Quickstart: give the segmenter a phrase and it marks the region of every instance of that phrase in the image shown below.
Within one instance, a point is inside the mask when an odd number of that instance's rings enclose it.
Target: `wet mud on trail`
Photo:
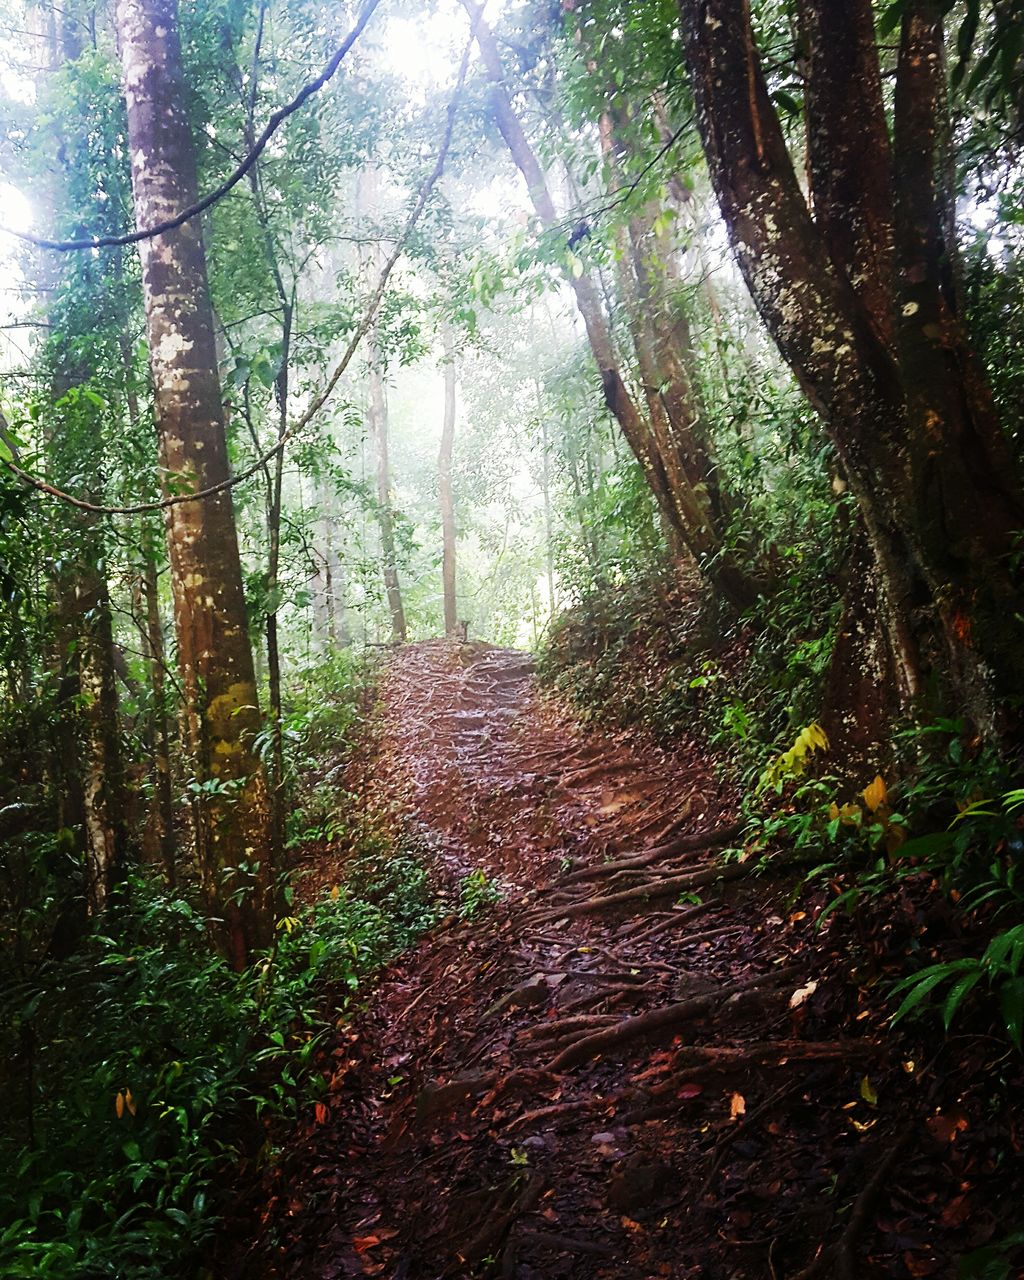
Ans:
[[[375,785],[399,811],[437,880],[449,885],[482,871],[502,895],[467,921],[451,916],[383,973],[364,1010],[328,1050],[330,1084],[318,1116],[305,1119],[263,1181],[255,1237],[221,1274],[248,1278],[377,1276],[395,1280],[488,1276],[533,1280],[762,1277],[955,1275],[950,1259],[973,1241],[964,1192],[985,1173],[982,1158],[954,1145],[946,1124],[984,1131],[964,1095],[937,1073],[894,1059],[877,997],[850,975],[848,934],[822,930],[790,903],[794,881],[749,875],[747,863],[716,856],[737,837],[727,789],[692,743],[664,752],[639,736],[586,729],[538,693],[528,655],[489,646],[431,642],[398,650],[384,679]]]

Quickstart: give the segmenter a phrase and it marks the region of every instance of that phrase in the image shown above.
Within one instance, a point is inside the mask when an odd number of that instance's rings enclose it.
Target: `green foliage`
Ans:
[[[402,854],[380,865],[362,864],[360,892],[343,889],[287,918],[272,951],[238,974],[209,951],[205,921],[190,903],[136,880],[128,903],[72,958],[45,962],[27,981],[5,974],[0,1007],[8,1041],[18,1045],[19,1087],[11,1086],[0,1137],[0,1156],[15,1175],[0,1192],[0,1270],[8,1276],[115,1276],[122,1280],[192,1275],[216,1223],[224,1174],[267,1154],[265,1122],[310,1104],[324,1084],[315,1055],[322,1036],[354,998],[364,977],[410,942],[433,918],[425,874],[413,857]]]
[[[499,888],[480,867],[462,877],[459,886],[459,915],[464,919],[472,919],[482,910],[498,902],[502,896]]]
[[[801,729],[791,747],[776,757],[763,772],[758,784],[758,790],[764,790],[770,788],[780,791],[786,782],[802,777],[812,756],[819,752],[828,751],[829,745],[827,737],[820,725],[813,723]]]

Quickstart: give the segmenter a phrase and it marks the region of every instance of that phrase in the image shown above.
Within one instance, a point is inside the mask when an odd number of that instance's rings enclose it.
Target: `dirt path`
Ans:
[[[538,698],[526,656],[495,648],[431,643],[403,649],[385,682],[380,787],[400,806],[439,877],[453,883],[479,869],[499,886],[503,898],[470,921],[450,919],[384,975],[365,1014],[336,1047],[327,1116],[305,1125],[272,1175],[261,1233],[236,1275],[255,1278],[373,1276],[409,1280],[485,1275],[537,1280],[798,1276],[817,1256],[823,1274],[870,1276],[946,1274],[942,1269],[909,1271],[896,1258],[908,1245],[871,1236],[881,1183],[866,1174],[899,1156],[907,1135],[870,1131],[879,1118],[869,1098],[883,1069],[896,1080],[887,1099],[897,1117],[916,1082],[884,1058],[879,1015],[852,983],[819,982],[823,962],[844,963],[842,938],[823,956],[802,913],[786,910],[783,889],[746,876],[740,862],[718,863],[712,848],[730,836],[728,798],[694,747],[666,753],[630,737],[583,730]],[[874,1262],[854,1261],[870,1245]]]

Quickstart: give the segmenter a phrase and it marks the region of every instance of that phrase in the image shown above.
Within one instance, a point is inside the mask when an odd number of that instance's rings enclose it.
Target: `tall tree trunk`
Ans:
[[[106,554],[103,517],[78,510],[70,515],[69,544],[54,575],[56,654],[62,710],[60,735],[62,824],[81,833],[86,879],[86,903],[89,914],[99,914],[124,874],[127,848],[126,803],[109,591],[104,569]],[[99,498],[101,420],[94,405],[75,394],[88,379],[88,370],[75,342],[86,337],[81,320],[88,310],[79,297],[68,298],[69,284],[64,262],[51,254],[37,260],[38,284],[48,297],[48,316],[55,332],[45,348],[53,404],[44,423],[51,472],[62,486],[70,475],[84,475]],[[54,8],[45,15],[42,39],[49,72],[38,85],[40,105],[45,109],[55,73],[82,53],[75,23],[63,12]],[[63,137],[53,136],[58,165],[47,173],[40,196],[55,225],[78,212],[68,208],[65,196],[69,159]],[[75,289],[90,296],[101,279],[94,263],[75,282]]]
[[[702,571],[738,609],[746,608],[758,595],[758,587],[727,554],[723,554],[720,532],[708,503],[710,493],[705,452],[692,438],[693,414],[680,415],[676,424],[669,421],[661,396],[649,333],[645,331],[635,287],[627,293],[626,302],[649,414],[645,416],[627,386],[597,286],[586,272],[567,274],[601,379],[605,402],[638,461],[665,520]],[[474,22],[476,39],[491,86],[491,104],[497,126],[524,179],[537,216],[548,231],[557,228],[558,218],[545,175],[511,102],[498,45],[475,0],[461,0]],[[686,462],[702,473],[687,474]],[[677,401],[686,391],[677,386]]]
[[[949,264],[956,258],[941,190],[945,174],[941,7],[930,0],[912,0],[904,10],[895,99],[892,185],[873,175],[857,207],[859,220],[876,184],[878,255],[885,260],[885,226],[895,226],[891,290],[896,306],[894,347],[879,326],[876,306],[832,254],[867,260],[872,234],[862,223],[846,250],[811,215],[794,170],[758,56],[746,0],[679,0],[703,146],[736,256],[753,298],[777,346],[826,423],[861,511],[884,590],[885,617],[905,697],[919,693],[931,682],[990,735],[999,732],[1000,708],[1024,687],[1024,652],[1019,617],[1021,588],[1014,550],[1024,514],[1019,477],[992,411],[991,398],[968,345],[948,282]],[[866,34],[851,44],[823,43],[835,7],[825,0],[806,0],[812,48],[807,73],[818,81],[810,104],[828,100],[820,77],[841,58],[864,59]],[[849,121],[878,130],[877,79],[854,68],[839,79],[850,87],[841,102]],[[849,128],[821,141],[822,162],[832,161],[835,187],[861,181]],[[850,0],[865,33],[871,21],[870,0]]]
[[[171,736],[167,702],[166,656],[160,607],[156,550],[151,530],[144,526],[142,537],[143,561],[142,598],[145,614],[143,625],[143,650],[149,670],[151,706],[149,735],[151,739],[152,757],[151,774],[154,792],[153,822],[161,865],[168,885],[174,887],[177,879],[176,869],[177,847],[171,768]]]
[[[456,531],[452,483],[452,463],[456,421],[456,397],[457,391],[454,346],[450,332],[446,328],[443,337],[445,363],[444,370],[444,414],[438,466],[439,476],[439,496],[442,532],[442,573],[444,628],[446,637],[455,634],[458,624],[456,590]]]
[[[234,966],[244,966],[254,948],[269,944],[273,934],[274,881],[266,780],[252,744],[261,725],[230,489],[203,501],[179,503],[167,509],[167,529],[176,628],[190,749],[200,803],[196,854],[209,907],[224,921],[223,944]],[[230,477],[205,259],[199,221],[194,219],[179,228],[141,242],[140,253],[163,482],[168,495],[182,485],[201,491]],[[195,201],[197,191],[194,149],[185,109],[186,98],[175,0],[118,0],[117,23],[124,74],[135,213],[139,227],[155,224]]]
[[[389,451],[387,402],[383,374],[379,362],[379,354],[375,347],[372,365],[369,374],[370,403],[368,419],[376,473],[377,499],[377,515],[380,537],[384,583],[391,621],[393,640],[398,643],[405,643],[407,636],[406,622],[400,586],[394,528]]]
[[[534,387],[538,418],[541,434],[541,483],[544,517],[545,543],[545,563],[548,593],[548,614],[553,617],[556,609],[552,503],[551,501],[550,446],[547,418],[544,406],[539,376],[534,377]]]

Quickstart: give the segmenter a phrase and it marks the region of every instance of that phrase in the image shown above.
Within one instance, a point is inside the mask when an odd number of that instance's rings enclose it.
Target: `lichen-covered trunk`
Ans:
[[[199,868],[209,907],[223,922],[223,945],[234,965],[245,965],[253,949],[270,943],[273,929],[273,884],[266,780],[253,746],[260,720],[231,494],[229,489],[202,501],[181,503],[167,508],[167,533],[179,660],[199,817],[195,835]],[[154,389],[162,483],[166,494],[214,486],[230,476],[204,251],[199,222],[195,218],[177,229],[140,242],[150,362]],[[141,228],[164,220],[195,200],[197,184],[174,0],[118,0],[117,24],[124,79],[136,221]]]
[[[943,273],[954,251],[938,189],[941,173],[941,22],[933,4],[919,0],[905,7],[895,101],[893,181],[888,196],[895,248],[889,291],[895,299],[895,345],[879,322],[880,308],[841,260],[866,260],[870,236],[862,224],[842,250],[835,230],[815,220],[800,188],[758,56],[746,0],[680,0],[686,49],[705,154],[736,255],[752,296],[777,346],[826,424],[863,518],[883,588],[883,607],[904,700],[917,703],[932,688],[991,735],[1001,731],[1001,709],[1024,688],[1024,640],[1018,620],[1022,592],[1013,548],[1024,519],[1018,476],[991,413],[991,403],[951,302]],[[852,74],[843,106],[850,119],[870,128],[878,113],[874,77]],[[821,138],[820,166],[831,164],[849,189],[853,161],[848,132]],[[821,47],[807,62],[812,78],[830,63]],[[823,101],[823,91],[808,95],[812,106]],[[884,180],[870,178],[886,195]]]
[[[456,419],[456,401],[457,387],[453,345],[450,333],[444,333],[444,411],[438,467],[439,483],[439,499],[442,533],[442,575],[444,628],[446,637],[455,634],[458,624],[456,590],[456,531],[452,479],[452,466]]]

